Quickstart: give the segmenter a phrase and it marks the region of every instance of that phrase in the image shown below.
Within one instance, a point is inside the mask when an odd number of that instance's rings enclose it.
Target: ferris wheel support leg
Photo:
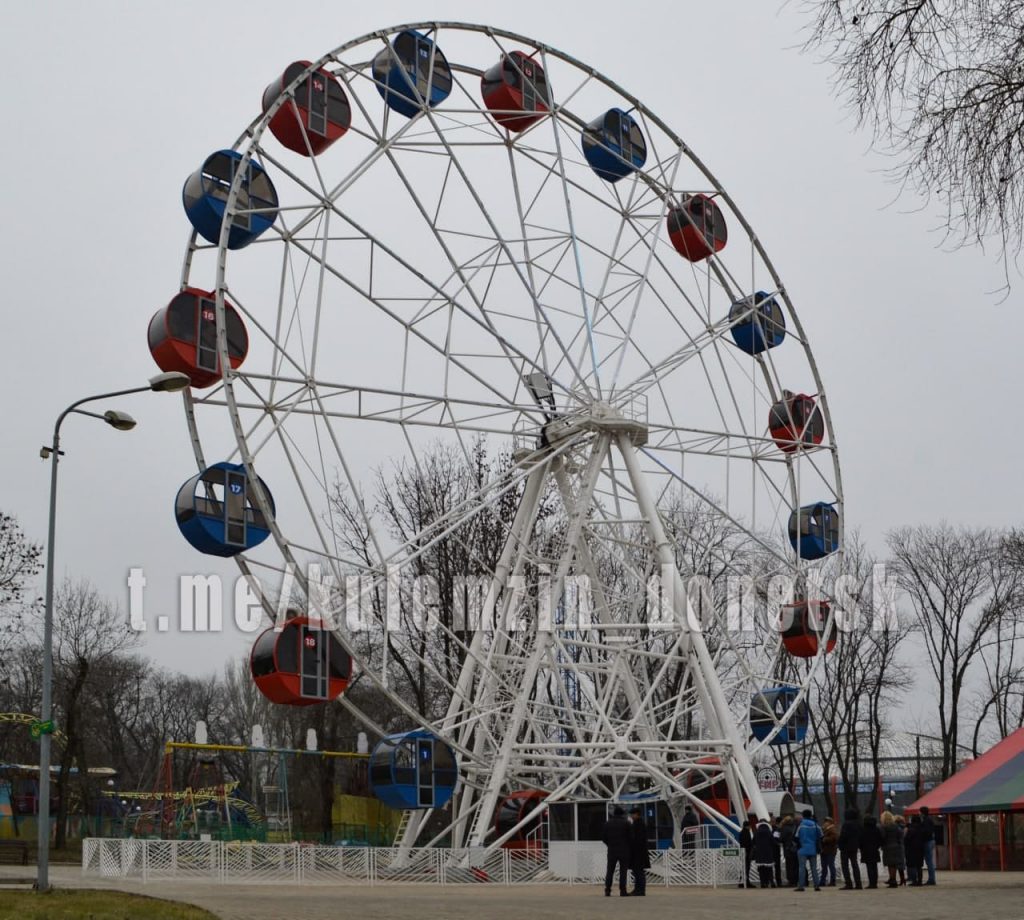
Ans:
[[[726,784],[737,820],[741,827],[746,822],[747,814],[746,799],[742,792],[743,785],[739,779],[734,763],[730,761],[723,765]],[[754,803],[751,799],[751,808]]]
[[[502,599],[494,634],[492,652],[487,670],[482,676],[473,692],[473,683],[487,630],[479,629],[475,632],[444,721],[445,732],[451,731],[461,714],[469,708],[471,699],[477,700],[485,708],[496,693],[496,675],[493,671],[494,652],[502,652],[509,608],[515,592],[506,590],[510,576],[520,576],[525,566],[524,550],[537,517],[544,485],[549,469],[549,462],[541,461],[536,464],[526,479],[523,495],[516,512],[484,603],[481,624],[491,624],[499,595]],[[469,826],[468,820],[476,791],[476,783],[465,783],[458,799],[457,817],[452,830],[452,847],[461,846]],[[486,734],[482,726],[467,722],[460,732],[459,745],[466,748],[472,735],[474,762],[478,762],[483,752]],[[475,779],[478,771],[474,767],[470,772],[470,779]]]
[[[611,619],[609,612],[610,608],[598,572],[588,545],[581,535],[576,548],[581,567],[589,579],[599,613],[600,622],[609,623]],[[644,710],[642,695],[632,672],[627,667],[623,673],[623,686],[626,697],[633,713],[640,714],[637,726],[638,733],[645,742],[653,742],[657,739]],[[569,515],[576,514],[576,506],[564,468],[559,465],[555,470],[554,475],[565,507]]]
[[[525,716],[531,693],[543,660],[550,646],[552,636],[550,629],[541,631],[538,618],[536,637],[508,723],[505,727],[501,745],[470,833],[469,846],[483,845]],[[589,510],[602,466],[610,445],[610,435],[600,434],[593,445],[581,486],[575,514],[570,515],[565,542],[565,549],[560,559],[552,584],[551,600],[556,605],[564,592],[565,579],[576,554],[586,516]]]
[[[697,660],[697,681],[702,684],[710,707],[706,713],[710,719],[717,720],[720,736],[727,741],[731,763],[739,782],[750,801],[750,808],[757,817],[767,819],[768,812],[760,792],[748,753],[733,718],[701,631],[692,627],[690,604],[676,562],[672,546],[665,532],[659,513],[648,488],[647,482],[636,458],[636,450],[627,433],[618,433],[617,444],[624,461],[631,484],[663,571],[671,571],[673,580],[673,610],[678,617],[682,606],[682,628],[688,631],[692,650]],[[726,764],[726,776],[728,781],[730,764]]]
[[[495,569],[484,604],[480,625],[485,626],[491,622],[498,597],[506,585],[513,568],[513,557],[517,556],[517,565],[522,556],[516,552],[527,539],[536,518],[543,483],[547,470],[547,463],[538,463],[527,477],[523,494]],[[475,631],[444,722],[444,728],[448,731],[457,719],[460,708],[466,700],[473,680],[486,629],[482,628]]]

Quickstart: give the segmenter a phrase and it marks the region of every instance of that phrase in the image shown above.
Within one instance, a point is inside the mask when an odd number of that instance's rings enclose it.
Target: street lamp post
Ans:
[[[40,750],[37,818],[38,824],[37,891],[45,891],[49,889],[50,796],[51,734],[53,730],[52,693],[52,649],[55,535],[57,479],[60,450],[60,427],[65,418],[72,413],[98,418],[118,430],[129,430],[137,424],[128,414],[109,409],[103,415],[79,409],[85,403],[148,391],[174,392],[186,388],[191,382],[184,373],[171,372],[157,375],[150,380],[147,386],[130,388],[86,397],[71,404],[59,415],[55,424],[51,445],[42,447],[40,456],[51,461],[43,642],[43,672],[40,729]]]

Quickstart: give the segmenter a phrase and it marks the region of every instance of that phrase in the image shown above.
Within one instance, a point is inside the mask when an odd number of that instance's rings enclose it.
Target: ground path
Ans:
[[[600,886],[551,884],[515,886],[439,886],[381,883],[374,886],[312,884],[306,887],[278,884],[224,885],[186,880],[148,883],[111,879],[83,878],[77,867],[53,866],[50,879],[55,886],[111,888],[190,902],[210,910],[223,920],[335,920],[354,917],[363,920],[585,920],[669,917],[684,920],[716,920],[749,917],[759,920],[826,920],[862,920],[866,917],[883,917],[887,920],[1024,920],[1024,873],[940,873],[937,887],[851,892],[831,888],[818,893],[808,892],[651,887],[647,899],[604,897]],[[32,874],[32,868],[0,866],[0,882]]]

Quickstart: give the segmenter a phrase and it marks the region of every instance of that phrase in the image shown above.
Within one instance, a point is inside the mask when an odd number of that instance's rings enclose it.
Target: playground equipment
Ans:
[[[153,792],[121,794],[123,798],[154,803],[154,807],[132,817],[126,830],[137,835],[170,838],[196,838],[207,832],[216,839],[249,839],[290,841],[293,832],[288,780],[288,759],[301,756],[363,760],[369,759],[366,753],[242,745],[167,741],[165,746],[156,786]],[[254,785],[247,796],[242,794],[237,781],[225,781],[217,755],[227,752],[238,753],[269,759],[274,766],[255,771]],[[173,759],[175,751],[188,751],[197,755],[185,789],[174,789]]]
[[[58,744],[66,744],[66,738],[63,733],[52,725],[48,727],[42,724],[37,716],[31,714],[14,712],[8,712],[0,714],[0,725],[7,724],[23,725],[28,728],[33,738],[38,739],[43,731],[48,731]]]
[[[789,729],[829,642],[792,646],[767,620],[737,631],[714,601],[695,609],[685,591],[684,555],[730,575],[739,567],[715,539],[724,532],[762,548],[774,571],[802,582],[815,562],[841,549],[843,494],[832,422],[816,362],[786,287],[736,202],[678,135],[642,102],[596,69],[538,41],[496,27],[424,22],[348,40],[299,70],[294,64],[263,96],[261,109],[231,150],[216,153],[188,183],[194,233],[184,257],[183,285],[212,293],[220,380],[216,389],[184,395],[186,420],[199,471],[209,470],[206,453],[231,457],[262,539],[230,540],[217,504],[213,551],[230,550],[245,576],[289,574],[302,609],[318,615],[325,598],[305,568],[310,560],[339,585],[355,571],[361,578],[358,601],[388,590],[388,579],[417,571],[425,550],[443,540],[463,541],[488,583],[479,620],[496,629],[467,631],[432,613],[424,625],[462,669],[451,678],[425,643],[405,643],[403,665],[424,672],[442,699],[443,716],[428,719],[402,694],[387,605],[369,604],[358,643],[340,629],[336,636],[361,674],[409,723],[448,745],[460,763],[460,780],[445,809],[411,809],[399,840],[403,849],[440,840],[497,850],[558,802],[602,802],[648,788],[678,811],[690,801],[735,831],[730,814],[767,814],[751,759]],[[465,458],[478,436],[515,460],[416,533],[388,534],[363,502],[357,471],[400,461],[415,470],[439,442]],[[316,117],[332,85],[343,90],[352,123],[327,149]],[[752,698],[778,686],[783,672],[795,688],[787,709],[759,714],[756,738],[747,730]],[[339,493],[353,497],[352,524],[364,536],[359,555],[341,546],[331,520]],[[234,367],[228,343],[229,304],[242,311],[252,342],[244,363]],[[495,823],[500,803],[524,789],[545,793],[510,826]],[[569,579],[588,578],[590,623],[580,627],[567,605]],[[488,560],[465,534],[482,518],[494,522],[502,550]],[[715,531],[697,537],[680,509],[684,498]],[[508,520],[493,512],[508,497],[517,508]],[[793,553],[766,536],[788,532]],[[787,403],[787,391],[814,401],[809,417],[806,403]],[[660,578],[660,600],[651,602],[651,577]],[[637,74],[649,78],[649,61],[636,60]],[[372,728],[376,720],[341,697]],[[258,475],[274,483],[276,505]]]

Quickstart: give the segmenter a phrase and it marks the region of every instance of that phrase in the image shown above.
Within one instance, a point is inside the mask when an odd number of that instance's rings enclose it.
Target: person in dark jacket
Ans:
[[[796,824],[792,815],[787,815],[782,818],[780,826],[780,843],[785,863],[786,886],[795,888],[797,884],[798,862],[797,855]]]
[[[841,890],[862,889],[862,884],[858,857],[862,828],[859,813],[855,808],[847,809],[838,839],[838,849],[840,854],[844,885]]]
[[[700,820],[692,806],[686,805],[684,809],[684,813],[681,820],[681,845],[683,849],[694,850],[696,842],[696,829],[700,824]]]
[[[778,888],[782,888],[782,874],[781,867],[782,861],[781,828],[780,818],[775,816],[770,816],[773,835],[774,859],[774,887]]]
[[[630,856],[630,865],[634,878],[634,888],[631,894],[635,896],[646,896],[646,871],[650,866],[647,831],[641,808],[634,808],[631,813],[630,822],[631,837]]]
[[[740,847],[744,852],[744,877],[738,887],[753,887],[751,880],[751,871],[753,860],[753,835],[758,819],[753,815],[748,815],[747,820],[741,828],[738,841]]]
[[[920,810],[922,828],[925,844],[924,859],[928,872],[928,878],[924,885],[936,885],[935,866],[935,850],[937,839],[937,829],[935,823],[931,817],[927,806],[922,806]]]
[[[924,849],[925,845],[924,836],[921,820],[918,815],[912,815],[904,840],[904,847],[909,885],[917,887],[922,886],[922,868],[924,861]]]
[[[860,845],[861,862],[865,864],[868,883],[866,887],[870,889],[878,888],[878,865],[880,858],[880,851],[883,845],[883,839],[874,817],[870,816],[865,816],[861,832]]]
[[[899,886],[897,879],[897,873],[904,864],[903,832],[894,815],[888,811],[884,811],[880,817],[882,840],[882,859],[888,873],[887,887],[894,888]]]
[[[619,806],[614,806],[611,818],[606,821],[602,834],[602,840],[607,848],[607,863],[605,881],[605,896],[610,896],[616,865],[619,869],[619,896],[627,896],[627,875],[630,865],[632,835],[630,826],[625,817],[623,809]]]
[[[895,819],[901,833],[901,861],[898,867],[899,885],[904,887],[907,883],[906,872],[905,841],[907,826],[905,817],[901,815],[897,815]]]
[[[757,869],[761,889],[774,887],[773,871],[775,863],[775,849],[774,830],[767,820],[761,819],[757,824],[752,836],[752,856]]]

